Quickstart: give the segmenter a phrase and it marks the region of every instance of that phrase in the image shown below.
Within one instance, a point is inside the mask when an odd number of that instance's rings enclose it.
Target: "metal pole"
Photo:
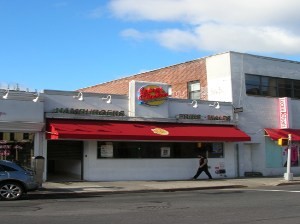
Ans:
[[[287,163],[287,171],[284,175],[284,179],[289,181],[292,180],[293,180],[293,173],[290,172],[291,168],[291,151],[292,139],[291,134],[288,134],[288,148]]]
[[[240,167],[239,162],[240,164],[239,155],[239,144],[236,144],[236,155],[237,169],[237,177],[240,177]]]

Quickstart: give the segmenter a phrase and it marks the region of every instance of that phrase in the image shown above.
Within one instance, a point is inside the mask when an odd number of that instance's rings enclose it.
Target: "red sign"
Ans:
[[[289,127],[289,121],[288,106],[287,97],[283,97],[285,98],[279,98],[279,128],[284,129],[290,128]]]
[[[167,99],[168,95],[168,93],[167,92],[162,89],[164,88],[154,85],[148,85],[141,88],[140,87],[138,99],[141,101],[141,104],[144,104],[152,106],[156,106],[162,104]]]

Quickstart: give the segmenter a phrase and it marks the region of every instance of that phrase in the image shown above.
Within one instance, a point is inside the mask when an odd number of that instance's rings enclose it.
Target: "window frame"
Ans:
[[[188,99],[196,100],[200,99],[201,87],[200,81],[198,80],[193,80],[195,81],[191,81],[187,83],[188,97]],[[192,86],[196,84],[199,84],[199,89],[193,90],[192,91]]]
[[[287,78],[273,77],[269,76],[265,76],[254,74],[245,73],[245,89],[246,95],[252,96],[275,97],[288,97],[293,98],[300,99],[300,80],[291,79]]]

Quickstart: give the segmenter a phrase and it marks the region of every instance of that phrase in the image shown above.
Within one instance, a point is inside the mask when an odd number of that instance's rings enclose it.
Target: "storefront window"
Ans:
[[[31,161],[33,154],[33,134],[25,133],[1,133],[0,136],[0,158],[1,160],[5,160],[14,161],[25,167],[31,167]]]
[[[161,158],[195,158],[199,154],[205,155],[209,158],[223,158],[224,156],[223,143],[203,143],[205,142],[197,143],[183,143],[161,142],[98,142],[97,151],[97,158]]]
[[[277,168],[286,167],[287,165],[287,161],[288,147],[286,146],[279,146],[276,141],[272,141],[270,138],[266,138],[266,164],[268,168]],[[293,167],[297,167],[300,165],[299,163],[300,151],[300,147],[299,143],[293,143],[291,146],[291,166]]]
[[[299,144],[295,144],[295,143],[291,145],[291,166],[294,167],[298,167],[299,165]],[[287,160],[288,152],[288,148],[287,146],[282,148],[283,164],[284,167],[287,167]]]
[[[207,157],[210,158],[223,158],[223,143],[209,143],[210,146],[208,151],[207,152]]]

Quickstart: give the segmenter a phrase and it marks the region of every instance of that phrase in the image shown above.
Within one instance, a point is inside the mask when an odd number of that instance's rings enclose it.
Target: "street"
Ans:
[[[85,195],[51,196],[36,197],[33,195],[18,201],[0,201],[0,211],[1,223],[9,224],[24,223],[22,224],[41,223],[50,224],[65,223],[80,224],[78,223],[98,224],[103,223],[107,224],[112,223],[132,224],[136,223],[141,224],[155,223],[162,224],[181,224],[198,223],[205,224],[261,223],[266,224],[299,223],[300,216],[299,212],[300,208],[300,194],[299,185],[290,186],[272,187],[252,189],[248,188],[215,190],[185,191],[171,192],[112,194]]]

